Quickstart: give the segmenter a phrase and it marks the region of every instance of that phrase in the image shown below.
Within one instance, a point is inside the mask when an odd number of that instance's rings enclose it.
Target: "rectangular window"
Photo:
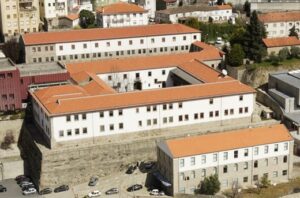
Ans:
[[[210,118],[213,117],[213,111],[211,111],[210,110],[209,115]]]
[[[105,130],[105,126],[104,125],[100,125],[100,132],[104,132]]]
[[[163,119],[163,123],[166,124],[167,122],[167,117],[164,117]]]
[[[230,109],[230,115],[233,115],[234,113],[234,109]]]
[[[278,172],[277,171],[273,171],[273,177],[278,177]]]
[[[195,164],[195,157],[191,157],[191,166],[194,166]]]
[[[201,164],[205,164],[206,162],[206,155],[202,155],[201,158]]]
[[[99,113],[99,117],[102,118],[104,117],[104,112],[102,111],[100,112]]]
[[[59,48],[62,52],[63,49],[63,46],[59,46]]]
[[[69,115],[66,116],[66,121],[69,122],[71,121],[71,116]]]
[[[209,104],[213,104],[214,100],[213,102],[213,99],[209,99]]]
[[[74,116],[74,120],[77,121],[79,120],[79,115],[77,114],[75,115]]]
[[[213,162],[216,162],[218,160],[218,156],[217,153],[214,153],[213,156]]]
[[[184,159],[180,159],[180,167],[184,167]]]
[[[62,137],[64,136],[64,131],[62,130],[59,131],[59,136]]]
[[[239,108],[239,114],[242,114],[243,112],[243,108]]]
[[[249,153],[249,150],[248,149],[244,149],[244,156],[247,157],[248,157]]]
[[[120,109],[118,112],[118,115],[121,116],[123,115],[123,110]]]
[[[87,134],[88,131],[86,127],[84,128],[83,129],[83,134]]]
[[[79,135],[80,133],[80,132],[79,128],[76,128],[75,131],[75,135]]]
[[[254,150],[254,155],[258,155],[259,153],[259,147],[255,147]]]
[[[284,143],[284,149],[285,151],[288,150],[288,143]]]
[[[151,107],[149,106],[146,107],[148,113],[149,112],[151,111]]]
[[[244,170],[247,170],[248,168],[248,162],[245,162],[244,165]]]
[[[151,120],[149,118],[147,121],[147,126],[151,126]]]
[[[180,103],[182,102],[178,103],[178,108],[182,108],[182,103]]]
[[[238,150],[235,150],[234,153],[234,158],[238,158]]]
[[[169,105],[169,109],[173,109],[173,104],[171,102]]]
[[[86,114],[82,114],[82,120],[86,120]]]
[[[278,152],[278,144],[275,144],[274,147],[274,152]]]
[[[257,168],[258,166],[258,161],[256,159],[254,162],[254,168]]]
[[[240,96],[239,97],[239,101],[243,101],[243,95],[242,95]]]
[[[253,175],[253,181],[258,181],[258,175]]]
[[[282,173],[283,176],[287,175],[287,170],[283,170]]]
[[[245,113],[248,113],[248,107],[245,107],[244,110]]]
[[[123,123],[119,123],[119,129],[123,129],[124,128],[124,124]]]
[[[196,113],[195,112],[194,117],[195,120],[198,119],[198,113]]]
[[[109,127],[111,132],[112,131],[114,130],[114,125],[112,124],[111,123]]]
[[[113,117],[113,113],[114,115],[113,111],[109,111],[109,116],[112,117]]]
[[[269,147],[267,146],[268,145],[264,146],[264,153],[267,154],[268,152]]]
[[[99,47],[99,43],[95,43],[95,47],[98,48]]]
[[[226,164],[223,168],[223,173],[227,173],[228,172],[228,168]]]
[[[169,117],[169,123],[173,123],[173,117]]]
[[[204,113],[200,113],[200,119],[203,119],[204,117]]]
[[[248,182],[248,177],[243,177],[243,182],[246,183]]]
[[[283,159],[283,163],[287,163],[287,156],[284,156]]]
[[[72,135],[72,130],[67,130],[67,135],[70,136]]]
[[[224,112],[224,115],[227,116],[228,115],[228,111],[227,108]]]
[[[224,152],[223,155],[223,160],[228,160],[228,152]]]
[[[183,121],[183,116],[181,114],[179,117],[179,121]]]
[[[219,111],[215,111],[215,117],[218,117],[219,115]]]

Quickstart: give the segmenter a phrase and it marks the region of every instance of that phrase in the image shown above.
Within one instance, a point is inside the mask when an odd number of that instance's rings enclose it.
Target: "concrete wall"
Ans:
[[[274,89],[269,89],[268,94],[269,92],[269,95],[273,97],[280,105],[285,111],[286,112],[293,112],[294,110],[295,105],[294,102],[294,98],[292,97],[290,97]]]
[[[266,2],[251,2],[251,12],[255,10],[258,11],[284,11],[289,10],[287,11],[299,10],[300,6],[300,3],[298,2],[270,2],[272,3]]]

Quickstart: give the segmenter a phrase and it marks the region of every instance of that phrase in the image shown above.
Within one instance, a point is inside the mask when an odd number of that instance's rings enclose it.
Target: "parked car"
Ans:
[[[30,188],[34,188],[36,187],[32,184],[28,184],[30,185],[27,185],[23,187],[22,186],[22,191],[26,190]]]
[[[25,182],[20,183],[20,187],[22,188],[30,185],[34,185],[32,184],[34,183],[30,182],[25,181]]]
[[[150,161],[146,162],[144,162],[143,165],[146,170],[150,170],[154,167],[155,163],[156,162]]]
[[[19,181],[29,177],[26,176],[24,175],[20,175],[16,177],[15,180],[15,181]]]
[[[30,178],[25,176],[26,177],[21,177],[17,180],[17,184],[19,184],[23,182],[29,182],[32,180]]]
[[[60,192],[67,191],[69,190],[69,186],[67,185],[62,185],[54,189],[55,194],[56,193]]]
[[[52,193],[52,189],[50,188],[46,188],[42,190],[38,193],[41,195],[48,194]]]
[[[141,189],[144,187],[140,184],[135,184],[131,186],[126,190],[129,192],[136,191]]]
[[[130,166],[129,167],[126,172],[126,174],[132,174],[137,168],[138,167],[132,165]]]
[[[34,194],[37,192],[35,188],[30,188],[28,189],[23,191],[23,195],[27,195]]]
[[[93,190],[95,191],[90,192],[88,195],[89,198],[93,197],[97,197],[101,196],[101,192],[97,190]]]
[[[116,194],[120,193],[119,192],[118,188],[112,188],[108,190],[104,193],[107,195]]]
[[[98,178],[94,176],[92,177],[91,177],[89,182],[88,185],[91,186],[95,186],[97,184],[98,180]]]
[[[6,192],[7,190],[7,188],[2,185],[0,185],[0,192]]]

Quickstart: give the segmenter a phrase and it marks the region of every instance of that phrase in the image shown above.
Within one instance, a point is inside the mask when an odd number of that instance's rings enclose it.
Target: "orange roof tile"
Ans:
[[[137,26],[131,27],[109,28],[100,28],[88,29],[72,30],[57,32],[46,32],[30,33],[22,35],[22,38],[26,46],[32,45],[36,45],[56,43],[63,43],[85,41],[102,40],[109,39],[122,38],[141,37],[163,35],[175,34],[194,33],[199,33],[200,31],[181,24],[153,24],[155,25]]]
[[[65,16],[64,17],[72,21],[78,19],[79,19],[79,15],[77,14],[72,14],[74,13],[70,14]]]
[[[174,158],[177,158],[191,156],[210,153],[242,148],[275,143],[280,142],[288,141],[292,141],[293,139],[286,127],[282,124],[275,125],[257,128],[251,128],[232,131],[219,133],[213,133],[205,135],[194,136],[171,140],[166,140],[166,145]]]
[[[34,92],[32,96],[43,105],[47,112],[50,116],[81,112],[95,111],[113,109],[124,108],[154,104],[158,104],[172,102],[214,97],[229,96],[227,95],[241,94],[254,93],[255,89],[243,84],[236,80],[228,81],[220,83],[213,83],[192,85],[160,89],[156,89],[132,92],[118,93],[114,94],[98,95],[86,97],[77,97],[77,96],[58,99],[52,101],[51,96],[57,96],[54,93],[50,94],[46,98],[44,92],[57,92],[56,87],[51,87]],[[67,91],[60,87],[60,94],[65,94]]]
[[[216,6],[218,10],[225,10],[232,9],[232,6],[228,4],[224,5],[220,5]]]
[[[292,46],[296,45],[300,45],[300,40],[296,37],[282,37],[278,38],[267,38],[263,39],[263,41],[266,47],[268,48],[275,47]]]
[[[222,59],[222,55],[218,49],[214,47],[210,48],[206,48],[199,52],[184,53],[163,55],[136,57],[113,59],[99,60],[88,62],[70,63],[66,65],[66,67],[73,79],[73,74],[83,71],[99,74],[102,73],[110,73],[113,71],[123,72],[126,71],[132,71],[136,70],[149,69],[173,67],[192,60],[194,59],[201,60],[215,60]]]
[[[101,7],[97,8],[97,12],[99,12],[105,14],[112,14],[129,13],[139,13],[146,12],[146,10],[141,7],[137,5],[132,3],[119,2],[117,3],[111,4]]]
[[[300,19],[300,11],[296,11],[292,12],[288,11],[290,12],[272,12],[260,14],[258,16],[259,20],[264,23],[277,22],[282,22],[295,21],[299,21]]]

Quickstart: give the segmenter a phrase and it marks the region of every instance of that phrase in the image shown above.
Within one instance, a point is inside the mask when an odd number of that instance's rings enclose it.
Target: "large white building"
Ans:
[[[134,3],[138,5],[143,7],[146,11],[147,9],[148,14],[148,18],[150,19],[154,19],[156,10],[156,1],[154,0],[128,0],[128,2]]]
[[[116,3],[97,8],[97,25],[103,28],[115,27],[136,26],[143,25],[147,25],[148,23],[148,12],[143,8],[135,4],[131,3],[119,2],[120,3]]]
[[[273,183],[286,182],[292,178],[293,160],[293,146],[294,140],[284,125],[277,124],[258,128],[251,128],[204,135],[168,140],[158,143],[157,156],[157,161],[159,172],[155,174],[165,184],[167,192],[173,195],[179,193],[194,194],[201,184],[205,177],[216,174],[221,184],[221,190],[227,189],[252,187],[258,183],[264,175]]]
[[[30,32],[39,32],[40,17],[38,4],[38,0],[29,0],[25,1],[17,0],[0,0],[0,33],[6,38],[16,35],[18,35]]]
[[[255,96],[255,90],[228,76],[224,76],[210,67],[221,62],[223,54],[217,49],[207,46],[198,52],[179,54],[106,60],[68,64],[67,68],[71,75],[74,84],[42,89],[32,93],[34,118],[37,124],[52,143],[118,134],[146,131],[186,125],[210,122],[229,122],[236,119],[250,121],[254,106]]]
[[[268,38],[281,37],[288,37],[290,33],[290,29],[294,27],[295,26],[296,31],[299,35],[300,29],[300,11],[291,11],[289,12],[272,12],[260,14],[258,16],[259,20],[263,23],[266,29],[267,35]]]
[[[190,6],[178,7],[170,8],[165,10],[161,10],[156,12],[155,20],[158,22],[165,22],[178,23],[179,19],[183,20],[187,18],[192,17],[197,18],[199,21],[208,22],[210,17],[214,22],[221,22],[228,21],[232,16],[232,7],[229,5],[212,6],[204,5],[200,5],[198,6]]]
[[[201,40],[201,34],[199,30],[196,30],[181,24],[157,24],[155,25],[140,26],[117,28],[113,28],[73,30],[60,32],[44,32],[33,34],[27,34],[22,36],[21,40],[25,53],[25,59],[26,63],[38,62],[61,61],[68,61],[91,60],[115,57],[126,57],[134,55],[139,56],[185,52],[190,51],[191,44],[196,41]]]
[[[39,0],[40,15],[41,19],[44,23],[44,27],[47,31],[48,30],[54,27],[58,27],[59,23],[58,21],[59,17],[65,16],[68,15],[68,0]]]

